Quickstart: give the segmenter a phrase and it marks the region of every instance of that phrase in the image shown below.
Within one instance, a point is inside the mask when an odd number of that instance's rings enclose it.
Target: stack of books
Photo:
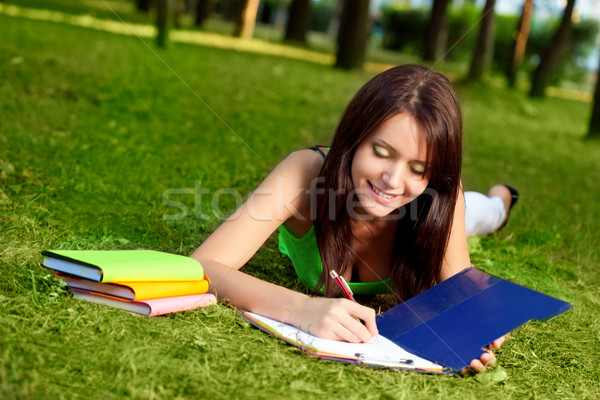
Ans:
[[[111,251],[93,250],[53,250],[41,252],[44,257],[42,265],[55,272],[57,276],[65,280],[68,288],[76,298],[148,316],[160,315],[216,304],[216,299],[213,294],[207,293],[210,283],[198,261],[189,257],[151,250],[115,250]]]

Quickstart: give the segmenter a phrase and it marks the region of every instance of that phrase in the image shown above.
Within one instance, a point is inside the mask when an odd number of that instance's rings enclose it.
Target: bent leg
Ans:
[[[464,192],[465,202],[465,207],[466,229],[467,237],[474,236],[482,236],[493,232],[501,226],[506,217],[505,205],[500,197],[489,197],[483,194],[476,192],[470,192]]]

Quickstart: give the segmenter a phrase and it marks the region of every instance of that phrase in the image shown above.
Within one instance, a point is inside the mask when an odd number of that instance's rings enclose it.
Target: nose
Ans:
[[[387,187],[382,189],[389,191],[395,194],[403,194],[405,191],[407,175],[407,166],[403,165],[399,163],[392,163],[384,172],[382,178],[383,183],[385,183]]]

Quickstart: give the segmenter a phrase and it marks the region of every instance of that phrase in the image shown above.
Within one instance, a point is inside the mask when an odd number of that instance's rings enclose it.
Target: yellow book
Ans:
[[[159,298],[171,297],[205,293],[208,291],[209,281],[205,279],[196,281],[174,281],[152,282],[122,282],[104,283],[75,277],[59,273],[55,275],[64,279],[70,289],[78,289],[135,301]]]

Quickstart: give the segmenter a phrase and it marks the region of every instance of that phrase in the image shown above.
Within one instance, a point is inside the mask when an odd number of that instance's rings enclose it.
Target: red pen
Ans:
[[[338,287],[346,299],[350,300],[356,303],[356,301],[353,296],[353,293],[348,284],[342,276],[338,275],[335,270],[330,270],[330,274],[338,286]],[[360,318],[353,316],[354,319],[361,322]],[[376,336],[372,338],[378,343]]]
[[[336,270],[331,270],[330,273],[331,276],[334,280],[338,286],[338,287],[346,299],[356,302],[356,301],[353,296],[353,293],[349,286],[343,277],[337,274]]]

